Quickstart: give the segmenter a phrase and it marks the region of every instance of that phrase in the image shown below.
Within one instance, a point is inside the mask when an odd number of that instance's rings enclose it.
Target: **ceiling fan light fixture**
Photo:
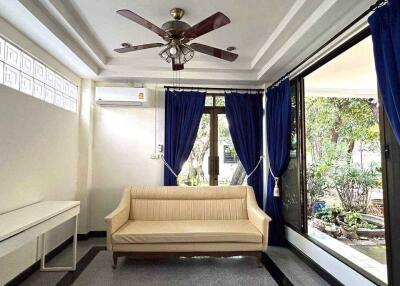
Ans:
[[[171,63],[172,59],[172,56],[170,52],[171,45],[168,45],[167,47],[162,50],[159,54],[159,55],[162,59],[168,63]]]
[[[191,60],[194,56],[194,50],[192,48],[185,44],[183,44],[179,46],[180,50],[181,50],[181,54],[182,62],[186,63],[187,62]]]
[[[178,51],[177,48],[178,47],[172,46],[169,50],[170,54],[174,56],[176,55]]]
[[[173,59],[175,61],[174,62],[178,64],[182,64],[186,63],[191,60],[194,56],[194,49],[185,44],[170,44],[160,52],[159,55],[162,59],[168,63],[171,63]]]

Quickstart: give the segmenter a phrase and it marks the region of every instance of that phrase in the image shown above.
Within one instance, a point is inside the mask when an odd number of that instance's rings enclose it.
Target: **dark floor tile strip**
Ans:
[[[100,251],[106,250],[106,247],[102,246],[96,246],[98,247],[93,247],[81,258],[77,264],[76,270],[74,271],[69,272],[63,276],[63,278],[55,285],[58,286],[69,286],[73,284],[73,283],[85,269],[96,256]]]
[[[106,237],[106,231],[89,231],[88,233],[82,234],[78,234],[78,240],[88,240],[89,238],[98,237]]]
[[[319,275],[329,284],[333,286],[344,286],[344,284],[343,284],[332,275],[324,269],[311,259],[305,254],[290,243],[288,243],[288,248],[294,253],[307,265]]]
[[[263,253],[262,258],[262,262],[267,270],[271,275],[279,286],[294,286],[290,280],[287,277],[279,268],[267,254]]]

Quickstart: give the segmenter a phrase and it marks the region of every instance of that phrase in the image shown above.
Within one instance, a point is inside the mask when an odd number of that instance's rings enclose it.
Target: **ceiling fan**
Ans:
[[[123,43],[121,48],[115,49],[116,52],[123,53],[158,47],[166,47],[158,54],[161,58],[172,65],[172,70],[182,70],[185,63],[192,59],[195,51],[229,61],[233,62],[239,56],[237,54],[199,43],[193,43],[189,44],[189,42],[198,37],[226,25],[230,23],[230,19],[222,13],[218,12],[205,19],[197,24],[192,26],[180,20],[184,14],[184,10],[180,8],[173,8],[170,13],[174,19],[163,24],[160,28],[131,11],[125,9],[116,11],[117,13],[150,30],[154,32],[158,35],[163,38],[166,43],[153,43],[134,46],[128,43]]]

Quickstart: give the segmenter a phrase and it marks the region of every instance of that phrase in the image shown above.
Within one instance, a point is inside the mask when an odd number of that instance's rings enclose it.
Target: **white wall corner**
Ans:
[[[92,182],[92,163],[93,141],[93,132],[95,105],[95,84],[93,80],[87,79],[82,79],[80,87],[79,124],[79,136],[78,141],[79,151],[79,155],[77,171],[77,200],[81,201],[81,211],[79,219],[78,233],[86,233],[90,231],[90,194]]]

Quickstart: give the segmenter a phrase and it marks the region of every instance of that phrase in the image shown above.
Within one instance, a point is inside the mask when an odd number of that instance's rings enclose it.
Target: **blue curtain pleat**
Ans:
[[[377,78],[380,91],[386,113],[391,126],[397,141],[400,145],[400,0],[389,0],[388,4],[377,9],[368,19],[372,37],[376,70]]]
[[[269,90],[266,94],[267,106],[266,110],[267,114],[267,139],[270,168],[275,176],[281,177],[286,169],[289,161],[290,143],[291,117],[291,100],[289,79],[286,79],[277,86]],[[285,244],[284,224],[282,210],[283,204],[282,197],[274,197],[273,192],[275,185],[275,180],[269,170],[266,207],[266,212],[272,219],[269,226],[269,245],[281,246]]]
[[[247,174],[249,174],[256,166],[262,154],[262,117],[263,113],[262,106],[262,94],[242,94],[233,92],[225,94],[225,109],[232,141],[239,158]],[[256,199],[260,207],[262,207],[263,193],[263,176],[262,165],[261,163],[254,173],[247,180],[248,185],[252,186],[256,195]]]
[[[204,92],[188,91],[177,91],[167,90],[165,94],[165,141],[164,154],[165,160],[171,167],[176,174],[179,174],[184,163],[189,156],[194,144],[201,119],[204,110],[206,94]],[[164,167],[164,186],[172,186],[177,185],[177,179],[173,173],[166,167]]]

